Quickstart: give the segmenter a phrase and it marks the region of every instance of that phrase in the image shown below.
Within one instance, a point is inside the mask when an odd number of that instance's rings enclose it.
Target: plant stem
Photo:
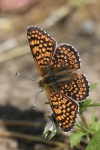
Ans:
[[[84,126],[87,131],[88,135],[87,133],[87,138],[89,142],[91,139],[91,133],[89,133],[89,128],[85,119],[83,115],[84,114],[80,114],[80,117]]]
[[[81,131],[86,132],[88,131],[82,127],[82,126],[77,123],[76,125],[79,129],[80,128]]]
[[[95,107],[98,106],[96,107],[100,106],[100,103],[91,103],[87,106],[90,107]]]
[[[81,117],[82,122],[84,125],[86,129],[90,129],[89,128],[85,119],[83,115],[84,114],[80,114],[80,119]]]

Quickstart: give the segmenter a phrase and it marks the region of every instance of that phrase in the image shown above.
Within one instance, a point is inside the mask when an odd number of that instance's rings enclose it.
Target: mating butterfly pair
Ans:
[[[81,63],[79,55],[77,51],[74,47],[68,44],[61,44],[57,46],[56,40],[54,39],[48,34],[45,31],[38,27],[34,26],[29,26],[27,32],[28,39],[32,54],[37,68],[39,73],[42,77],[42,81],[41,79],[38,83],[39,88],[40,87],[44,87],[49,101],[55,118],[59,126],[65,131],[70,131],[73,127],[76,121],[76,119],[78,112],[79,107],[78,102],[80,102],[84,100],[89,94],[89,86],[88,82],[84,74],[79,75],[75,72],[73,72],[77,70],[81,67]]]

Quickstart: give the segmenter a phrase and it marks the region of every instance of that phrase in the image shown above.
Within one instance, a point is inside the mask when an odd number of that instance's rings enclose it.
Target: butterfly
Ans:
[[[79,109],[79,104],[77,103],[81,102],[86,99],[86,98],[89,94],[89,85],[88,80],[87,80],[85,75],[81,74],[77,74],[75,71],[79,69],[81,66],[81,62],[79,54],[75,48],[69,44],[64,43],[62,44],[57,45],[57,41],[53,38],[46,32],[42,29],[38,27],[34,26],[29,26],[27,30],[27,35],[31,51],[38,71],[42,78],[37,84],[40,87],[44,87],[47,96],[53,112],[53,114],[58,124],[61,128],[62,130],[66,132],[70,131],[73,127],[75,125],[77,116]]]

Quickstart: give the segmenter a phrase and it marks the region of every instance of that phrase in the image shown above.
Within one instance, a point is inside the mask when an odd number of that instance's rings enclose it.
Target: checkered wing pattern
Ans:
[[[48,98],[56,120],[57,121],[59,126],[66,132],[71,130],[75,124],[79,106],[77,102],[80,102],[85,99],[89,94],[89,87],[88,82],[86,78],[83,74],[79,75],[75,72],[73,72],[77,70],[81,67],[81,63],[79,55],[77,51],[74,47],[68,44],[61,44],[56,47],[56,41],[48,34],[44,31],[38,27],[33,26],[29,26],[27,31],[27,35],[32,54],[39,73],[42,77],[42,80],[39,81],[37,85],[40,87],[44,86]]]
[[[61,94],[56,88],[52,86],[53,87],[46,87],[46,93],[48,98],[50,102],[51,107],[53,111],[53,113],[58,124],[62,129],[63,130],[66,132],[70,131],[73,127],[75,124],[78,111],[78,104],[70,98],[66,96],[63,95],[65,94]]]
[[[61,44],[57,47],[52,60],[51,63],[51,67],[54,72],[58,72],[62,70],[70,71],[71,70],[76,70],[80,68],[81,67],[80,62],[80,58],[78,53],[76,49],[75,51],[75,48],[72,46],[68,44]]]
[[[57,89],[59,89],[60,92],[66,96],[68,96],[75,100],[76,101],[81,101],[86,99],[87,96],[88,98],[89,92],[89,85],[87,80],[85,76],[86,75],[80,74],[82,75],[77,75],[75,78],[67,80],[65,77],[65,81],[59,82],[55,84],[57,85],[55,85]]]
[[[43,76],[48,73],[48,72],[50,69],[50,62],[53,55],[54,51],[56,47],[56,41],[48,34],[44,31],[38,27],[33,26],[29,26],[27,30],[27,35],[29,43],[33,57],[37,67],[38,71],[41,76]]]

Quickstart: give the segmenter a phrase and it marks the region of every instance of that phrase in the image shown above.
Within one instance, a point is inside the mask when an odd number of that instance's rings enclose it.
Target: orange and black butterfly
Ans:
[[[32,54],[38,71],[42,78],[38,83],[39,88],[40,87],[44,87],[49,101],[55,118],[58,124],[65,132],[70,131],[73,127],[75,123],[79,108],[78,102],[81,102],[86,99],[86,98],[89,94],[89,85],[85,75],[82,74],[78,75],[75,71],[79,69],[81,67],[81,63],[79,55],[76,49],[72,46],[68,44],[63,44],[57,45],[56,40],[51,37],[50,35],[40,28],[35,26],[29,26],[27,30],[27,35]]]

